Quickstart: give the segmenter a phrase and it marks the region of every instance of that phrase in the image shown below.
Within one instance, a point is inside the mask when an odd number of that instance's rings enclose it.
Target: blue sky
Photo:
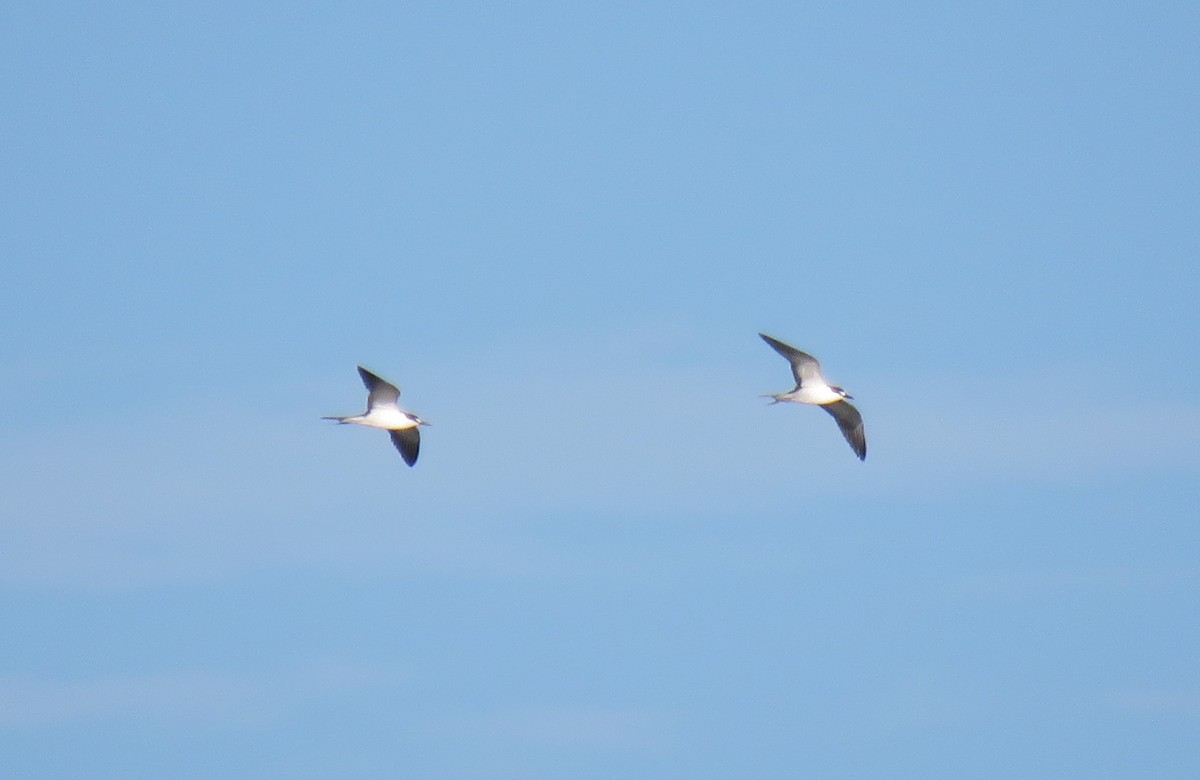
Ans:
[[[0,216],[0,496],[0,746],[13,775],[28,778],[1178,777],[1200,774],[1200,566],[1200,383],[1197,251],[1200,247],[1200,12],[1193,3],[866,4],[694,3],[9,4],[1,11]],[[790,387],[787,366],[755,333],[762,330],[814,353],[864,412],[871,454],[859,464],[826,414],[755,397]],[[428,420],[420,463],[408,470],[381,433],[328,425],[319,416],[360,411],[359,362],[402,385],[405,403]]]

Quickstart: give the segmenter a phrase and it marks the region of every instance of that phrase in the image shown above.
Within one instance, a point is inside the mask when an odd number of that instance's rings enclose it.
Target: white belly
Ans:
[[[800,403],[823,405],[843,400],[843,396],[825,385],[805,387],[788,396],[788,400]]]
[[[397,408],[376,408],[366,415],[347,419],[346,422],[377,428],[391,430],[398,430],[416,427],[417,423]]]

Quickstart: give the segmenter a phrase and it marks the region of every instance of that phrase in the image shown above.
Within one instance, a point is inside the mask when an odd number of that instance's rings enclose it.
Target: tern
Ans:
[[[760,337],[769,345],[789,361],[797,384],[793,390],[780,394],[768,394],[762,397],[773,398],[772,404],[783,402],[790,402],[819,405],[833,416],[847,442],[860,460],[866,460],[866,442],[862,416],[856,408],[845,400],[853,397],[842,388],[828,383],[822,374],[819,362],[814,357],[760,332]]]
[[[321,418],[336,421],[340,424],[355,424],[388,430],[392,441],[407,465],[413,466],[417,460],[420,443],[419,426],[430,424],[417,416],[401,408],[398,403],[400,392],[397,387],[359,365],[357,369],[368,392],[367,409],[363,414],[355,416],[334,416]]]

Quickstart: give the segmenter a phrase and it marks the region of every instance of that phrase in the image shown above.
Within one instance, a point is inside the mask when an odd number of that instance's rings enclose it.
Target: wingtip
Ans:
[[[417,427],[389,431],[390,439],[406,464],[410,467],[414,466],[419,456],[420,446],[419,427]]]

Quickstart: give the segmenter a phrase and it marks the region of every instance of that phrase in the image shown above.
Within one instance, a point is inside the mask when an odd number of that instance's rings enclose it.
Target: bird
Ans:
[[[363,414],[355,416],[328,416],[320,419],[333,420],[341,424],[355,424],[388,430],[392,442],[408,466],[413,466],[417,460],[420,444],[419,427],[430,423],[401,408],[398,403],[400,392],[397,387],[359,365],[357,369],[368,392],[367,409]]]
[[[774,399],[771,403],[790,402],[818,405],[834,417],[844,437],[858,458],[865,461],[866,453],[866,441],[862,416],[858,410],[846,400],[853,397],[842,388],[828,383],[822,374],[819,362],[812,356],[763,333],[759,333],[760,337],[777,352],[790,362],[796,382],[795,388],[787,393],[762,395]]]

